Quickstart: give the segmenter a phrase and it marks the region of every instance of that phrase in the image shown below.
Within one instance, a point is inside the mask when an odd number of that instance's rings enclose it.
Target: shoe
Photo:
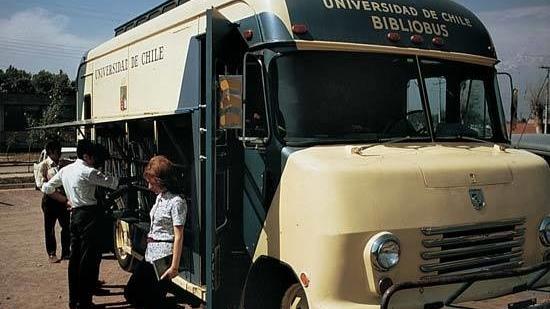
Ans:
[[[103,286],[106,282],[103,280],[97,280],[96,283],[95,287],[97,288],[101,288],[101,286]]]
[[[78,308],[81,309],[104,309],[106,306],[103,304],[96,304],[92,303],[87,306],[80,305]]]
[[[111,294],[110,290],[96,287],[93,292],[93,295],[98,296],[106,296]]]
[[[55,254],[53,255],[49,255],[48,261],[50,262],[48,263],[58,263],[60,262],[60,258],[59,260]]]

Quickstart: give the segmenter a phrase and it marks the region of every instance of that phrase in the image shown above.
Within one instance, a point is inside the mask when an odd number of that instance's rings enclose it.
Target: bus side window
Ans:
[[[91,96],[90,94],[86,94],[84,97],[84,115],[84,119],[90,119],[91,117]]]
[[[267,116],[265,106],[265,101],[263,87],[261,67],[259,63],[255,62],[247,63],[246,82],[246,110],[245,121],[246,137],[263,138],[267,137],[268,132],[267,127]]]

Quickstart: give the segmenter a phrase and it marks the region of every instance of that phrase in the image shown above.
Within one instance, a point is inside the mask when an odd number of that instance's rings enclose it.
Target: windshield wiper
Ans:
[[[470,141],[478,142],[492,145],[493,146],[498,146],[500,150],[504,150],[509,147],[508,146],[503,144],[501,144],[494,142],[478,138],[469,136],[457,135],[458,136],[440,137],[437,138],[444,139],[460,139]]]
[[[430,139],[429,137],[415,136],[408,136],[404,137],[399,137],[393,138],[379,139],[378,141],[382,143],[376,143],[368,145],[357,147],[352,148],[351,152],[353,153],[351,154],[356,154],[361,155],[363,151],[372,147],[380,145],[386,145],[403,142],[404,141],[417,140],[421,140]]]
[[[342,144],[346,144],[364,142],[364,139],[352,139],[330,138],[304,138],[302,139],[285,139],[286,144],[290,146],[301,147],[306,146],[325,145]]]

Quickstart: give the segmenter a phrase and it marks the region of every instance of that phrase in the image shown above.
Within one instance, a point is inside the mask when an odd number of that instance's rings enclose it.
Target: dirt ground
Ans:
[[[40,207],[41,193],[33,189],[24,190],[0,190],[0,309],[39,308],[48,309],[68,308],[68,295],[67,272],[68,261],[52,264],[48,262],[44,243],[43,216]],[[101,296],[94,296],[94,303],[103,304],[110,309],[134,308],[125,302],[123,295],[123,289],[129,277],[129,273],[122,270],[112,255],[105,255],[101,264],[100,279],[105,281],[104,289],[109,291],[109,295]],[[189,308],[171,296],[171,302],[175,308]],[[57,226],[58,238],[58,255],[60,251],[59,244],[59,226]]]
[[[30,190],[0,190],[0,308],[10,309],[14,308],[66,308],[68,303],[67,266],[68,261],[52,264],[48,263],[44,242],[43,218],[40,206],[41,192]],[[117,261],[111,257],[106,256],[101,265],[101,273],[100,278],[106,282],[104,288],[110,291],[110,296],[94,296],[94,302],[100,304],[106,304],[106,308],[132,308],[125,303],[122,292],[129,275],[118,267]]]

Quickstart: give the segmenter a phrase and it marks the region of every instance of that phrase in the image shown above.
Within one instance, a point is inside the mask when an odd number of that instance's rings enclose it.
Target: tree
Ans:
[[[38,73],[33,75],[32,78],[32,84],[35,90],[36,94],[43,96],[49,96],[50,92],[55,81],[55,75],[50,72],[43,70],[42,70]]]
[[[34,75],[24,70],[17,69],[10,65],[5,71],[0,70],[0,93],[19,94],[35,94],[46,97],[50,97],[54,91],[59,91],[66,95],[73,95],[76,88],[76,83],[70,80],[66,73],[61,70],[56,74],[43,70]]]
[[[64,98],[63,90],[58,83],[55,83],[50,93],[49,98],[50,102],[48,106],[43,115],[43,120],[42,118],[43,125],[46,125],[54,123],[59,122],[61,116],[62,110],[62,106]]]
[[[26,71],[17,69],[10,65],[3,74],[3,76],[0,82],[0,88],[4,91],[8,93],[23,94],[31,94],[35,93],[35,91],[31,81],[32,75]]]
[[[6,132],[5,135],[5,146],[6,144],[5,155],[6,157],[9,161],[9,151],[12,146],[15,145],[16,141],[17,141],[16,136],[16,132]]]
[[[41,71],[33,76],[33,83],[37,94],[47,96],[49,104],[39,119],[32,118],[32,115],[26,115],[27,127],[34,127],[47,125],[60,122],[62,121],[63,105],[66,97],[69,96],[74,95],[75,89],[69,78],[61,69],[57,75],[46,71]],[[37,142],[42,141],[52,136],[57,136],[59,132],[54,129],[50,129],[46,130],[31,130],[27,140],[29,151]]]
[[[36,94],[44,96],[49,97],[55,94],[54,92],[63,94],[64,95],[69,95],[74,94],[75,87],[67,75],[61,70],[56,74],[43,70],[38,73],[32,76],[32,83],[34,90]]]
[[[29,154],[31,150],[33,145],[35,145],[41,140],[45,140],[45,131],[43,130],[29,130],[28,133],[27,140],[26,138],[28,149]],[[29,128],[36,127],[41,125],[41,119],[37,119],[33,118],[31,114],[25,114],[27,126]]]
[[[529,99],[532,118],[535,120],[537,133],[543,133],[543,124],[545,117],[544,113],[545,111],[545,105],[541,96],[546,80],[544,80],[534,88],[530,88],[529,93]]]
[[[67,98],[75,95],[76,83],[70,80],[66,73],[61,70],[57,73],[53,73],[43,70],[33,75],[30,73],[10,66],[4,71],[0,69],[0,93],[7,94],[28,94],[40,96],[49,103],[45,110],[37,117],[30,114],[25,114],[27,128],[47,125],[63,121],[64,107],[64,103]],[[57,135],[56,130],[30,130],[26,140],[29,150],[39,142],[51,135]]]
[[[4,82],[5,78],[5,74],[3,70],[1,68],[0,70],[0,94],[7,92],[6,88],[5,90],[4,88],[5,80]]]

